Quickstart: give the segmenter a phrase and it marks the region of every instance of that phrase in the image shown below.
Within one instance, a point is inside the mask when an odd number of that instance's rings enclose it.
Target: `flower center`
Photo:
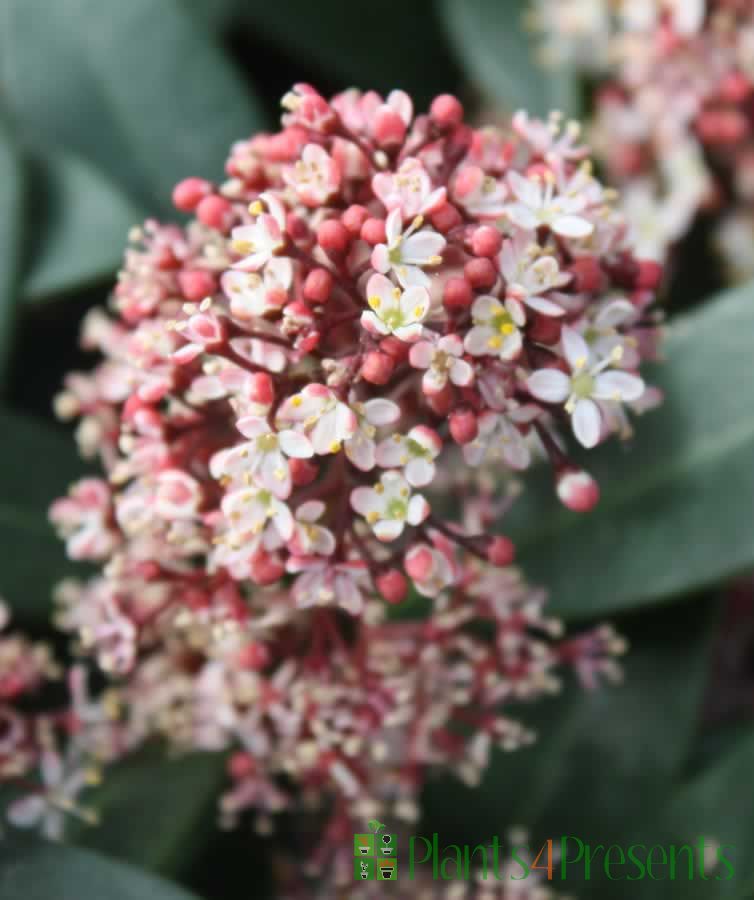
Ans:
[[[386,510],[386,518],[397,520],[402,520],[406,518],[407,512],[407,504],[402,500],[398,498],[393,498],[388,504]]]
[[[504,310],[493,317],[491,323],[494,330],[501,334],[506,336],[511,334],[517,329],[510,314],[505,310]]]
[[[395,329],[402,326],[404,323],[404,316],[400,309],[395,308],[384,313],[383,320],[390,329]]]
[[[592,395],[594,387],[594,377],[587,371],[572,377],[571,382],[572,392],[577,396],[581,398],[587,398]]]
[[[429,451],[414,439],[408,437],[407,442],[407,448],[414,457],[424,458],[429,456]]]
[[[257,438],[257,447],[259,451],[266,453],[275,450],[278,446],[278,436],[272,433],[268,433]]]

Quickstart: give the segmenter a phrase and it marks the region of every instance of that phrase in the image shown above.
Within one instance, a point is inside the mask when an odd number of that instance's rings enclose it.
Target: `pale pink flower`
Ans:
[[[423,496],[419,494],[412,495],[409,483],[399,472],[389,471],[382,474],[379,481],[372,487],[357,487],[351,493],[351,504],[354,510],[365,518],[379,540],[387,542],[393,541],[401,535],[406,524],[415,526],[421,524],[429,514],[429,505]]]
[[[490,410],[483,411],[478,418],[478,435],[473,441],[463,446],[464,459],[470,466],[478,466],[485,462],[500,460],[515,470],[523,470],[529,466],[531,459],[531,451],[517,424],[525,424],[540,413],[538,408],[529,406],[512,410],[508,415]]]
[[[233,268],[245,271],[259,271],[285,244],[284,232],[285,224],[285,217],[283,205],[278,198],[269,192],[261,195],[258,201],[252,204],[252,212],[256,217],[252,224],[235,227],[231,233],[231,249],[244,258],[232,264]],[[263,203],[267,205],[269,212],[263,212]]]
[[[401,211],[396,207],[389,214],[385,223],[387,243],[376,245],[372,253],[371,264],[378,273],[387,274],[392,270],[403,287],[418,286],[429,288],[431,281],[423,269],[429,267],[437,267],[442,261],[442,253],[447,239],[432,229],[422,229],[424,219],[420,214],[404,232]]]
[[[296,556],[330,556],[335,552],[336,542],[334,536],[329,529],[316,523],[323,517],[327,508],[324,502],[317,500],[312,500],[304,503],[295,510],[294,533],[290,543],[291,552]]]
[[[389,212],[397,208],[404,220],[412,219],[421,214],[429,214],[441,206],[446,201],[446,187],[433,188],[431,179],[420,160],[410,157],[403,161],[396,173],[377,173],[372,180],[372,188]]]
[[[477,166],[466,166],[457,174],[453,186],[453,199],[463,207],[471,215],[484,219],[499,219],[505,211],[508,191],[504,182],[486,174],[484,170]]]
[[[299,200],[307,206],[316,207],[324,204],[332,194],[339,189],[341,175],[338,165],[323,147],[317,144],[307,144],[302,150],[300,159],[292,166],[285,167],[282,174],[285,181],[295,192]]]
[[[268,312],[280,310],[288,300],[288,293],[293,281],[293,263],[288,257],[273,257],[265,265],[261,276],[255,272],[244,272],[232,269],[225,272],[221,282],[224,293],[230,299],[230,310],[233,316],[242,320],[249,320],[263,316]]]
[[[374,273],[367,284],[367,299],[370,309],[361,313],[361,325],[373,335],[384,335],[393,334],[400,339],[407,342],[414,342],[421,337],[423,330],[422,323],[430,310],[430,299],[427,290],[420,286],[411,286],[403,291],[383,275]]]
[[[95,478],[86,478],[73,485],[68,496],[57,501],[51,506],[49,515],[51,521],[61,535],[66,538],[66,550],[71,559],[100,559],[109,555],[116,547],[119,538],[108,523],[111,500],[110,488],[105,481]]]
[[[465,337],[464,346],[467,352],[475,356],[492,355],[506,361],[514,359],[519,355],[523,344],[521,329],[525,323],[525,314],[522,304],[510,296],[503,302],[491,295],[481,295],[472,304],[471,312],[474,325]]]
[[[340,400],[332,390],[321,384],[309,384],[298,393],[287,398],[278,411],[276,419],[276,427],[289,425],[293,430],[306,435],[316,454],[323,455],[340,452],[343,442],[353,437],[358,427],[357,417],[348,404]]]
[[[516,201],[505,205],[504,212],[514,225],[527,230],[535,230],[541,226],[548,226],[557,234],[566,238],[585,238],[594,232],[594,224],[582,215],[586,206],[584,199],[578,196],[567,196],[556,193],[556,181],[553,175],[525,177],[514,171],[508,173],[508,181]]]
[[[375,438],[378,428],[393,424],[400,418],[401,412],[400,407],[392,401],[380,398],[375,398],[362,403],[349,398],[349,404],[357,419],[357,427],[352,436],[345,441],[344,448],[348,458],[360,471],[370,471],[376,465],[376,443]]]
[[[363,591],[366,568],[362,561],[352,561],[334,563],[319,557],[291,557],[288,566],[288,572],[301,573],[295,581],[292,590],[293,600],[299,608],[307,608],[313,606],[338,606],[355,616],[361,612],[364,602]]]
[[[518,231],[513,238],[505,241],[498,258],[500,270],[506,281],[506,294],[519,300],[539,313],[550,316],[562,316],[565,311],[563,307],[543,295],[570,282],[572,278],[571,274],[560,270],[558,260],[550,254],[542,255],[542,251],[531,232]]]
[[[435,340],[422,340],[412,346],[409,355],[409,361],[413,367],[426,370],[422,380],[423,391],[428,395],[435,394],[443,390],[448,382],[463,387],[470,385],[475,377],[473,368],[463,357],[464,347],[461,338],[456,334],[449,334]]]
[[[377,446],[376,455],[377,464],[384,468],[402,468],[404,477],[412,487],[421,487],[430,484],[434,478],[436,471],[435,460],[442,450],[442,441],[436,431],[426,426],[415,426],[405,435],[395,434],[385,439]]]

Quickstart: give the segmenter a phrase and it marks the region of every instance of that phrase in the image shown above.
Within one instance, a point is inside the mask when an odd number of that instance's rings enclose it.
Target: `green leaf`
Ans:
[[[89,164],[77,156],[56,150],[53,154],[38,155],[35,159],[36,169],[34,202],[38,209],[37,217],[42,226],[35,238],[30,268],[23,283],[22,293],[25,300],[35,302],[111,277],[121,265],[129,229],[144,218],[144,213],[115,185]]]
[[[0,570],[0,594],[10,606],[16,618],[25,623],[47,621],[51,610],[51,595],[54,584],[66,574],[71,574],[71,565],[66,561],[63,543],[57,539],[47,519],[47,508],[55,498],[65,493],[69,483],[82,474],[84,468],[77,456],[73,438],[36,422],[5,412],[0,412],[0,542],[3,549]]]
[[[439,787],[430,787],[425,798],[426,823],[446,839],[477,842],[504,835],[509,827],[522,823],[533,828],[537,838],[572,833],[605,842],[622,837],[629,824],[644,816],[646,808],[665,795],[686,759],[705,685],[710,645],[710,609],[704,605],[692,609],[680,622],[677,609],[646,612],[626,629],[630,649],[624,661],[625,681],[619,686],[604,685],[591,692],[573,684],[561,695],[532,705],[521,704],[508,714],[538,732],[535,746],[510,753],[498,752],[478,791],[471,790],[450,779],[443,779]]]
[[[87,798],[87,804],[98,811],[100,823],[97,827],[79,827],[70,835],[76,843],[163,874],[179,874],[190,864],[197,846],[211,832],[217,817],[217,802],[225,776],[225,754],[197,753],[170,758],[163,747],[149,747],[104,771],[104,783]]]
[[[214,40],[216,36],[187,10],[181,0],[128,0],[5,0],[5,16],[0,35],[2,87],[14,116],[37,146],[62,146],[83,157],[152,209],[168,210],[171,187],[186,175],[220,176],[230,143],[259,129],[262,123],[260,108]]]
[[[732,290],[670,324],[664,351],[667,361],[648,370],[648,382],[659,384],[666,394],[664,405],[638,420],[632,446],[609,445],[576,458],[598,478],[603,493],[599,506],[591,513],[581,516],[558,505],[548,474],[533,475],[505,523],[519,550],[518,560],[529,578],[550,588],[552,613],[570,619],[604,614],[654,603],[697,590],[754,567],[754,530],[751,526],[751,499],[754,494],[754,364],[754,284]]]
[[[579,114],[579,85],[574,73],[564,68],[547,68],[537,60],[537,35],[525,26],[526,13],[530,6],[529,0],[441,0],[440,7],[444,15],[447,33],[466,71],[490,96],[491,100],[512,111],[522,108],[535,115],[546,116],[551,110],[559,110],[572,117]]]
[[[4,116],[0,115],[0,212],[0,390],[6,394],[8,390],[8,374],[14,339],[18,300],[17,284],[19,275],[24,231],[23,221],[25,177],[21,158]]]
[[[422,109],[436,93],[454,90],[457,79],[452,58],[432,0],[385,0],[355,4],[345,0],[323,0],[313,3],[308,0],[289,0],[285,3],[275,3],[268,0],[241,0],[240,9],[244,19],[268,40],[289,51],[293,59],[303,58],[341,80],[338,89],[353,86],[386,94],[393,89],[403,89],[410,93],[418,109]]]
[[[98,900],[198,900],[180,887],[158,878],[147,874],[132,866],[110,860],[98,854],[74,848],[40,844],[14,844],[10,846],[3,845],[0,851],[0,900]],[[149,821],[132,823],[132,827],[149,829]]]

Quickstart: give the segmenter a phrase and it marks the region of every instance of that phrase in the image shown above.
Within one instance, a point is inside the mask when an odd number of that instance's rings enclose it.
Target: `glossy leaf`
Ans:
[[[0,570],[0,594],[12,609],[16,619],[22,622],[45,622],[52,608],[51,597],[54,585],[63,576],[71,573],[71,565],[66,561],[63,543],[57,539],[47,519],[47,511],[51,501],[66,491],[69,483],[81,475],[83,467],[78,458],[72,437],[31,420],[3,412],[0,416],[0,542],[3,549]]]
[[[150,0],[57,0],[6,0],[0,43],[2,86],[14,115],[37,146],[62,146],[79,154],[152,209],[168,210],[171,187],[188,174],[219,178],[230,143],[261,128],[260,108],[216,43],[214,35],[180,0],[162,0],[158,10]]]
[[[635,440],[627,447],[614,443],[577,457],[599,480],[603,495],[593,513],[578,515],[559,505],[546,472],[533,473],[505,524],[519,549],[518,559],[530,580],[549,587],[552,613],[568,618],[593,616],[660,602],[713,584],[754,567],[754,530],[751,526],[751,498],[754,494],[754,365],[754,284],[728,292],[669,324],[664,352],[666,361],[647,372],[648,382],[659,384],[666,394],[664,405],[637,420]]]
[[[225,758],[223,754],[197,753],[175,757],[168,756],[164,747],[154,747],[138,752],[104,772],[104,783],[87,797],[87,804],[97,810],[101,824],[95,827],[82,826],[73,833],[74,841],[87,847],[164,874],[179,874],[190,864],[196,847],[211,830],[217,818],[217,803],[225,775]]]
[[[25,173],[20,154],[4,117],[0,117],[0,215],[0,390],[7,392],[8,367],[13,349],[18,300],[18,279],[20,274],[22,246],[24,230]]]
[[[466,71],[494,101],[511,112],[521,108],[543,117],[553,110],[558,110],[568,115],[577,115],[579,111],[579,85],[573,72],[562,68],[549,68],[538,62],[537,35],[525,25],[526,14],[531,6],[528,0],[462,0],[441,0],[440,7],[444,15],[447,33]]]
[[[70,847],[24,842],[14,843],[0,845],[0,900],[83,900],[87,898],[106,900],[192,900],[193,896],[183,889],[164,880],[147,874],[132,866],[116,862],[98,854]],[[139,827],[148,828],[150,823],[144,821]]]
[[[34,204],[41,226],[34,242],[31,264],[23,283],[22,293],[25,300],[35,302],[100,280],[112,278],[121,264],[129,230],[143,219],[144,213],[119,188],[81,158],[58,150],[48,155],[38,155],[35,160]]]

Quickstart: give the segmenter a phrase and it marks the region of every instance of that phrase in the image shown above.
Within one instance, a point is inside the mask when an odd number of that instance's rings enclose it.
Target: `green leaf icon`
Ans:
[[[370,820],[368,823],[368,827],[372,832],[377,833],[380,829],[385,827],[383,823],[381,823],[377,820]]]

